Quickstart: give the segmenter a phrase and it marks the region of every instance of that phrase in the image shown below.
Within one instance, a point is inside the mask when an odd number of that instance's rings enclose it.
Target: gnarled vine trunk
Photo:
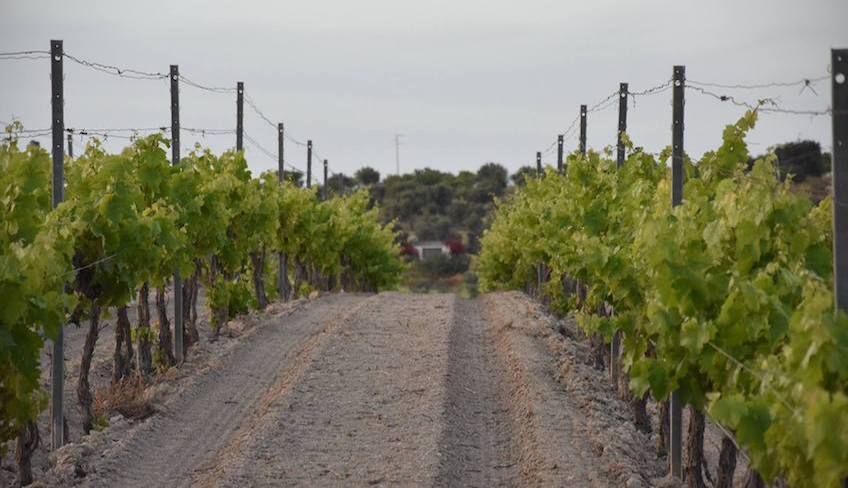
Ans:
[[[172,334],[167,312],[167,306],[165,285],[157,288],[156,293],[156,306],[158,318],[158,341],[157,354],[161,365],[169,367],[175,365],[175,358],[173,352]]]
[[[226,324],[229,318],[228,300],[224,300],[223,303],[215,303],[210,299],[210,307],[212,316],[211,319],[213,326],[213,340],[219,337],[221,328]],[[222,278],[227,278],[219,270],[217,257],[212,256],[210,267],[210,291],[214,292],[218,284],[218,280]]]
[[[342,290],[347,291],[354,291],[356,288],[356,284],[354,275],[353,271],[350,266],[350,259],[347,255],[341,257],[340,285]]]
[[[630,378],[627,371],[619,367],[617,386],[617,391],[619,396],[622,400],[627,401],[634,419],[634,426],[640,431],[649,434],[652,432],[651,420],[647,410],[648,393],[646,392],[640,397],[634,396],[630,389]],[[616,361],[616,364],[620,365],[620,361]]]
[[[16,442],[15,457],[18,475],[18,482],[20,486],[26,486],[33,482],[32,468],[31,464],[32,456],[40,443],[40,437],[37,425],[33,420],[26,423],[18,434]]]
[[[268,301],[265,289],[263,273],[265,264],[265,250],[252,252],[251,251],[250,256],[252,267],[252,276],[257,302],[257,307],[259,310],[263,310],[267,307]]]
[[[18,434],[18,438],[15,444],[15,462],[18,466],[18,482],[20,486],[25,486],[32,483],[32,457],[41,442],[41,438],[38,434],[38,424],[31,421],[26,423]]]
[[[281,298],[285,303],[291,299],[291,284],[288,275],[288,256],[284,253],[279,253],[278,256],[279,260],[278,279],[278,287]]]
[[[118,307],[115,329],[115,349],[113,357],[113,362],[112,385],[119,383],[122,379],[129,377],[132,371],[132,363],[134,355],[131,336],[131,325],[128,316],[128,311],[127,306]]]
[[[100,306],[96,304],[92,304],[90,312],[89,323],[89,329],[87,333],[83,349],[79,370],[79,374],[77,386],[77,396],[82,412],[82,424],[84,433],[89,434],[92,429],[94,417],[92,405],[93,403],[93,397],[89,381],[89,375],[94,351],[97,340],[99,336],[99,326]]]
[[[199,335],[196,328],[198,314],[197,313],[198,295],[203,268],[202,262],[200,259],[196,259],[195,264],[195,271],[192,279],[193,281],[191,299],[191,325],[195,335],[199,339]]]
[[[688,431],[686,443],[686,454],[684,468],[684,475],[687,488],[706,488],[702,473],[703,467],[702,461],[704,457],[704,440],[705,420],[704,413],[691,406],[689,408],[689,418]]]
[[[629,403],[631,411],[634,417],[634,422],[636,429],[644,433],[649,434],[653,431],[652,430],[650,419],[647,410],[647,400],[648,396],[646,392],[641,397],[631,396]]]
[[[722,440],[719,458],[718,474],[715,488],[732,488],[737,461],[737,449],[735,444],[729,437],[725,436]]]
[[[610,378],[612,386],[617,388],[619,385],[619,379],[622,373],[620,349],[621,347],[621,332],[617,331],[613,336],[610,346]]]
[[[657,444],[657,454],[660,456],[666,456],[668,452],[669,438],[669,424],[670,420],[669,415],[669,402],[667,400],[659,403],[660,410],[659,413],[659,434]]]
[[[138,357],[137,361],[138,371],[145,376],[153,372],[151,348],[150,316],[149,295],[149,284],[145,282],[139,289],[137,308],[138,322],[136,331],[137,337],[137,347]]]
[[[603,371],[605,368],[605,355],[608,351],[602,335],[598,333],[593,333],[590,340],[592,351],[592,359],[594,368]]]
[[[306,278],[306,269],[303,263],[300,258],[296,258],[295,263],[295,270],[294,287],[292,295],[294,299],[299,296],[302,283]]]
[[[183,354],[185,355],[190,347],[199,341],[199,333],[196,326],[196,302],[198,281],[199,269],[199,265],[197,265],[191,277],[185,281],[182,289],[183,299],[183,319],[184,327]]]

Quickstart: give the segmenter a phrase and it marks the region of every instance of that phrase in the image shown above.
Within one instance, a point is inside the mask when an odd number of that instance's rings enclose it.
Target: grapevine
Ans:
[[[776,178],[773,155],[749,164],[745,135],[757,121],[754,110],[724,130],[722,146],[696,161],[685,160],[684,202],[673,209],[670,204],[670,173],[665,164],[669,150],[656,157],[633,148],[621,170],[607,154],[570,155],[565,176],[549,171],[541,178],[532,180],[500,205],[484,238],[479,268],[484,289],[519,288],[533,278],[536,266],[543,263],[550,273],[544,290],[555,308],[575,311],[582,329],[610,340],[620,333],[630,388],[637,397],[647,392],[660,401],[676,390],[697,416],[707,411],[734,430],[758,472],[770,482],[782,476],[797,486],[835,486],[848,475],[848,436],[836,426],[845,424],[848,368],[843,317],[834,318],[832,300],[830,199],[816,206]],[[574,294],[566,284],[579,282],[582,292]]]
[[[0,443],[12,439],[33,421],[46,404],[46,396],[39,388],[39,353],[45,339],[53,338],[63,323],[88,317],[88,329],[76,387],[83,414],[84,431],[88,432],[95,424],[89,376],[93,351],[99,335],[101,313],[108,308],[118,308],[118,316],[126,319],[128,302],[137,295],[146,307],[148,286],[155,287],[158,316],[158,342],[151,356],[150,314],[133,330],[116,328],[115,383],[134,369],[145,375],[152,372],[153,360],[161,369],[172,366],[170,327],[165,309],[165,291],[175,270],[187,277],[187,317],[196,317],[196,288],[201,279],[207,283],[215,333],[227,322],[232,312],[266,304],[264,262],[271,253],[283,252],[324,274],[339,273],[352,276],[354,287],[374,290],[395,285],[402,267],[393,229],[378,222],[378,210],[370,207],[365,193],[319,201],[313,190],[278,184],[274,173],[252,176],[243,153],[231,150],[218,156],[198,146],[175,167],[166,158],[170,142],[159,133],[138,139],[118,154],[108,154],[94,138],[80,156],[66,162],[65,201],[53,210],[50,203],[51,161],[48,153],[34,144],[21,149],[13,134],[21,131],[19,124],[6,129],[10,137],[0,145],[0,185],[2,221],[0,291],[5,296],[0,322]],[[194,320],[188,320],[186,347],[198,340]],[[138,342],[135,356],[130,342]]]

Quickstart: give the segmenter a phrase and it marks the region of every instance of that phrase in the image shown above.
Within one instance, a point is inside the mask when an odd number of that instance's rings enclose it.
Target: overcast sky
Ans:
[[[49,39],[63,39],[66,52],[89,60],[148,71],[167,72],[169,64],[178,64],[184,76],[212,86],[231,86],[243,79],[247,93],[273,121],[284,122],[293,138],[310,139],[334,171],[349,173],[369,164],[384,174],[395,172],[395,134],[402,133],[401,172],[427,167],[450,171],[474,169],[491,160],[512,170],[534,162],[535,151],[545,149],[575,119],[580,103],[595,104],[627,81],[634,93],[670,79],[673,64],[686,64],[687,77],[693,81],[749,84],[827,76],[831,47],[848,47],[848,0],[581,1],[403,0],[210,2],[204,0],[84,1],[0,0],[0,51],[49,50]],[[65,61],[65,126],[80,128],[156,127],[170,125],[168,81],[140,81],[117,78]],[[49,60],[0,60],[0,122],[18,118],[30,129],[49,127]],[[735,120],[743,110],[687,90],[685,147],[694,156],[716,145],[725,124]],[[756,152],[776,143],[803,138],[818,140],[827,151],[832,145],[829,116],[764,115],[750,139]],[[638,97],[629,105],[628,130],[635,143],[655,152],[670,143],[671,91],[650,97]],[[204,92],[184,85],[180,91],[183,127],[235,128],[235,95]],[[788,108],[820,110],[830,106],[830,81],[823,81],[800,93],[798,87],[733,92],[715,89],[750,101],[771,96]],[[588,116],[588,142],[595,149],[614,143],[618,111],[612,107]],[[276,132],[246,106],[245,132],[276,154]],[[183,133],[184,153],[197,140],[219,152],[235,145],[234,135],[197,137]],[[277,167],[275,161],[246,141],[247,156],[254,172]],[[306,150],[288,143],[286,161],[304,167]],[[126,141],[111,139],[107,146],[118,150]],[[565,149],[575,149],[576,139],[568,138]],[[555,152],[544,160],[554,164]]]

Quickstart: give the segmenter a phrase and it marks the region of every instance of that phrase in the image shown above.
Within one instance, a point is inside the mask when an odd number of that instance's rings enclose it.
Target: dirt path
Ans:
[[[90,486],[588,486],[644,487],[663,467],[647,448],[651,440],[627,422],[628,410],[604,385],[603,374],[582,363],[580,346],[554,332],[553,322],[525,297],[517,293],[489,295],[470,301],[446,294],[383,293],[378,295],[331,295],[290,310],[288,316],[267,314],[211,366],[188,374],[165,403],[166,410],[128,428],[112,427],[90,439],[84,467],[72,483]]]
[[[122,440],[104,454],[105,463],[95,467],[97,473],[89,479],[94,486],[189,486],[193,471],[222,449],[228,440],[251,416],[267,391],[275,382],[282,368],[295,359],[340,316],[362,304],[367,299],[356,295],[335,295],[322,300],[319,306],[310,306],[279,324],[268,324],[259,328],[216,367],[205,373],[171,405],[168,411],[153,417],[128,439]]]
[[[441,409],[445,399],[443,380],[447,364],[447,347],[452,315],[453,295],[409,295],[388,293],[379,295],[346,316],[341,330],[329,337],[299,374],[299,380],[287,395],[279,397],[261,423],[249,433],[250,439],[235,449],[226,449],[216,461],[213,470],[195,479],[199,486],[300,486],[378,485],[431,486],[439,461],[438,440],[442,431]]]
[[[456,302],[453,325],[450,335],[448,372],[446,377],[447,395],[445,410],[445,427],[440,445],[443,454],[437,483],[442,486],[515,486],[520,484],[519,452],[514,449],[513,425],[510,420],[508,405],[504,400],[506,390],[500,380],[504,376],[498,362],[494,360],[494,348],[492,342],[486,340],[485,325],[481,320],[479,303],[462,300]]]

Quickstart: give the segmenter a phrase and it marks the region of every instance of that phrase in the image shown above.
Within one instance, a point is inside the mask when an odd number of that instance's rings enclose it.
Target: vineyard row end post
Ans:
[[[180,159],[180,128],[179,105],[179,69],[177,65],[170,65],[170,72],[171,119],[172,153],[172,165],[175,166],[179,165]],[[184,326],[182,281],[178,267],[174,272],[173,283],[174,305],[174,358],[179,365],[183,360]]]
[[[74,155],[73,150],[73,137],[71,133],[67,133],[67,139],[68,157],[72,159],[73,159]]]
[[[542,165],[541,152],[537,151],[536,154],[536,171],[537,177],[541,177],[543,172],[542,169]]]
[[[684,101],[685,79],[685,66],[675,66],[673,70],[673,82],[672,169],[672,182],[671,203],[672,207],[682,204],[683,191],[684,151]],[[673,391],[670,396],[669,405],[669,434],[670,474],[682,480],[682,406],[678,391]]]
[[[64,199],[64,150],[63,145],[64,125],[63,62],[64,57],[62,40],[51,40],[51,86],[52,166],[52,200],[53,208],[57,207]],[[53,341],[51,376],[51,442],[53,451],[64,445],[64,418],[63,414],[64,382],[64,324],[61,324]]]

